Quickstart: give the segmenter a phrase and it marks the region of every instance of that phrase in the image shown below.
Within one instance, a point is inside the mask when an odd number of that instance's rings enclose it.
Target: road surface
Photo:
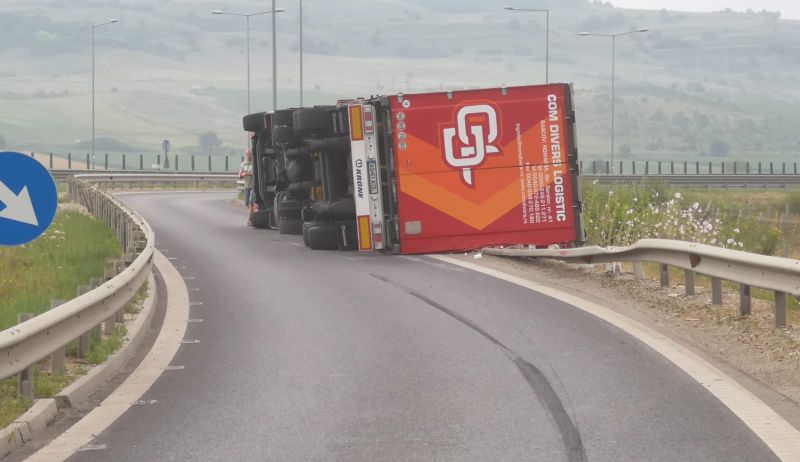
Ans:
[[[93,442],[95,450],[76,453],[69,461],[692,461],[776,461],[770,450],[720,402],[679,369],[625,333],[573,307],[515,285],[428,258],[313,251],[303,247],[301,238],[245,227],[244,209],[231,204],[232,193],[173,193],[120,196],[148,219],[157,234],[157,243],[186,278],[194,304],[188,329],[187,339],[200,341],[183,345],[172,363],[185,368],[166,371],[143,398],[146,405],[134,406]]]

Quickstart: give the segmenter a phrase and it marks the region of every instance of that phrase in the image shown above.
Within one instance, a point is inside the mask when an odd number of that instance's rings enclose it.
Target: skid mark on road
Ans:
[[[518,369],[530,386],[539,401],[548,411],[559,429],[569,462],[582,462],[586,461],[585,451],[579,430],[567,412],[561,400],[543,373],[536,367],[527,361],[496,338],[469,319],[458,313],[411,289],[403,286],[377,274],[370,273],[371,277],[391,285],[403,291],[461,323],[503,350]]]

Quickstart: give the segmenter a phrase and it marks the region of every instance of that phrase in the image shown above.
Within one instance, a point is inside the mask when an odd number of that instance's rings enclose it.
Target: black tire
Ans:
[[[309,139],[307,141],[308,151],[327,153],[334,152],[338,153],[345,152],[349,152],[351,148],[349,136],[339,136],[337,137],[332,137]]]
[[[303,233],[303,225],[302,221],[298,218],[280,217],[278,223],[278,230],[279,234],[294,235],[299,235]]]
[[[332,223],[310,222],[307,227],[303,225],[304,241],[308,247],[314,250],[337,250],[339,247],[339,240],[336,226]]]
[[[274,146],[285,145],[289,145],[294,144],[295,140],[295,135],[294,131],[292,127],[286,126],[273,126],[272,130],[273,144]]]
[[[353,199],[343,199],[333,202],[327,202],[321,201],[313,204],[314,220],[330,222],[337,221],[354,220],[356,215],[355,210],[355,204]]]
[[[327,133],[331,131],[331,120],[330,113],[327,109],[321,108],[302,108],[294,111],[293,118],[293,126],[295,131],[304,135],[315,133]]]
[[[278,110],[274,112],[272,116],[272,120],[273,126],[292,126],[293,122],[293,117],[294,109],[286,109],[284,110]]]
[[[267,115],[264,111],[259,113],[250,114],[243,116],[243,128],[245,131],[257,133],[265,130],[267,126],[266,121],[266,117]]]
[[[280,219],[284,218],[301,219],[301,210],[303,207],[303,202],[288,196],[288,194],[284,194],[277,202],[277,217]]]
[[[255,228],[261,229],[265,229],[269,228],[270,223],[268,222],[270,221],[269,217],[271,210],[268,209],[264,210],[260,210],[256,212],[251,212],[249,216],[249,220],[251,225]]]
[[[358,238],[356,224],[356,220],[346,220],[344,221],[337,221],[335,224],[337,231],[337,236],[339,241],[338,250],[358,250]]]

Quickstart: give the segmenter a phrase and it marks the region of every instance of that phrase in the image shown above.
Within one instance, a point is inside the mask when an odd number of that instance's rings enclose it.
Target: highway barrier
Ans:
[[[702,244],[664,239],[643,239],[627,247],[605,247],[591,246],[568,249],[486,248],[481,251],[488,255],[545,258],[581,263],[651,262],[660,264],[660,280],[662,288],[669,286],[669,266],[684,269],[686,295],[695,294],[694,274],[710,275],[712,284],[712,304],[722,304],[722,280],[740,283],[740,315],[749,315],[751,310],[751,288],[755,287],[775,291],[775,327],[785,327],[788,321],[787,316],[788,295],[800,296],[800,261],[791,259],[761,255]]]
[[[34,387],[31,367],[49,356],[53,365],[63,365],[66,345],[77,340],[79,357],[87,354],[92,333],[105,326],[105,332],[113,331],[114,323],[124,321],[124,309],[142,286],[151,272],[154,247],[154,233],[145,220],[111,195],[78,178],[71,178],[69,184],[69,195],[73,201],[86,207],[90,213],[110,227],[124,250],[123,260],[113,265],[106,273],[104,280],[95,288],[46,312],[0,332],[0,378],[7,378],[20,373],[20,391],[30,396]]]

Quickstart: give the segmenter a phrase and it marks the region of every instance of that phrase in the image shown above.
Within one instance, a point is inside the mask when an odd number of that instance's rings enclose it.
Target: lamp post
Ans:
[[[220,15],[225,15],[245,17],[246,21],[246,65],[247,69],[246,73],[247,87],[247,113],[251,113],[250,80],[250,17],[269,13],[273,13],[276,11],[270,10],[262,11],[248,14],[228,12],[220,10],[214,10],[211,14]],[[277,12],[283,12],[283,9],[278,9]]]
[[[610,34],[605,34],[582,32],[578,34],[581,36],[591,36],[610,37],[612,41],[611,70],[611,115],[610,158],[610,169],[609,173],[613,173],[614,167],[614,162],[615,146],[614,142],[615,128],[615,60],[616,38],[620,36],[628,35],[636,33],[642,33],[650,31],[646,28],[642,28],[637,30],[620,33]]]
[[[302,6],[303,4],[303,0],[299,0],[299,94],[300,106],[303,107],[303,10]]]
[[[272,0],[272,58],[273,64],[272,68],[273,78],[273,111],[277,110],[277,61],[276,30],[276,1]]]
[[[532,12],[542,12],[546,13],[546,60],[545,79],[545,83],[549,83],[549,37],[550,33],[549,22],[550,9],[534,9],[518,8],[507,6],[503,8],[509,11]]]
[[[117,23],[118,19],[113,18],[106,22],[92,25],[91,32],[91,62],[92,66],[91,87],[91,117],[92,139],[92,159],[91,157],[92,166],[87,166],[87,168],[93,168],[96,166],[95,157],[95,28],[102,26]]]

